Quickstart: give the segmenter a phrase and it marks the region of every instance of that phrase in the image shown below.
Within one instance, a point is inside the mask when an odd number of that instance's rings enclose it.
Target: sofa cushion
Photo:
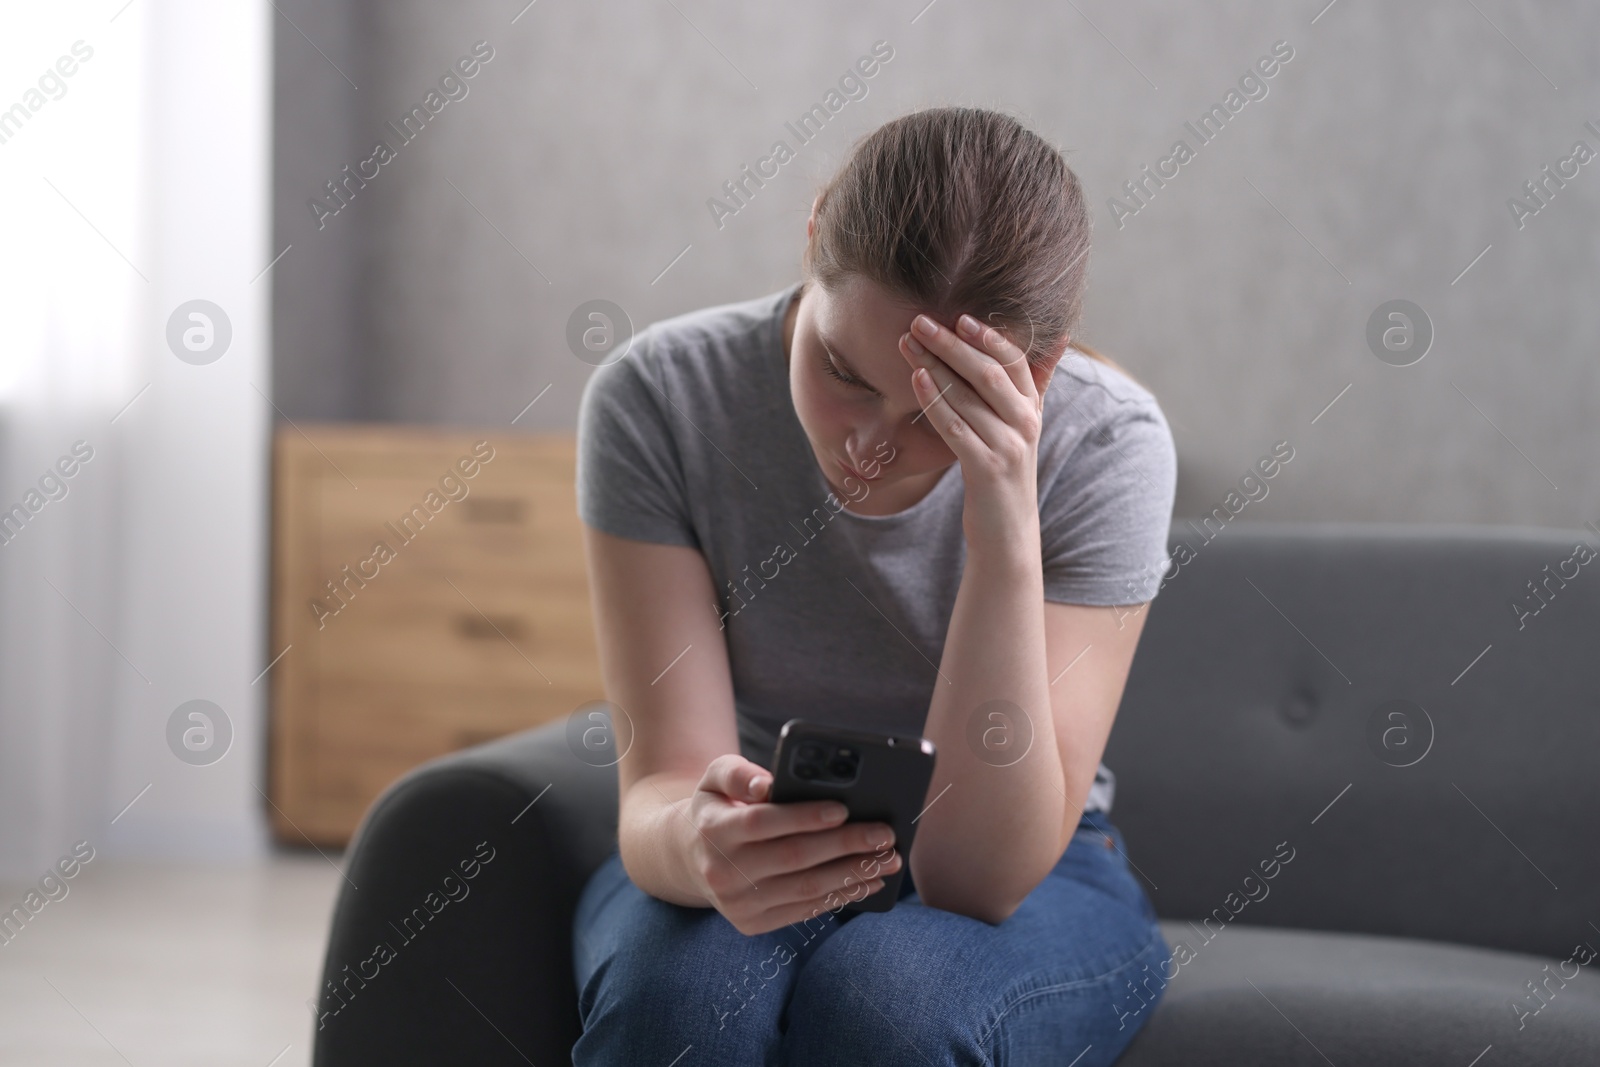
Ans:
[[[1600,978],[1595,975],[1600,934],[1587,927],[1574,933],[1574,950],[1558,959],[1404,938],[1274,929],[1237,923],[1220,929],[1163,919],[1162,930],[1174,952],[1162,998],[1118,1063],[1118,1067],[1233,1067],[1258,1064],[1305,1067],[1449,1064],[1453,1067],[1491,1067],[1585,1065],[1600,1063]],[[1112,1009],[1133,1025],[1141,1014],[1141,1001],[1132,988]],[[1145,977],[1150,990],[1162,989],[1163,974]],[[1529,990],[1530,981],[1540,988],[1542,1001]]]
[[[1256,925],[1427,939],[1560,958],[1599,921],[1600,849],[1583,845],[1600,839],[1600,703],[1600,560],[1592,560],[1593,531],[1462,526],[1312,523],[1232,525],[1201,539],[1212,525],[1179,521],[1171,529],[1175,563],[1150,611],[1104,759],[1118,779],[1112,817],[1161,917],[1200,917],[1226,905],[1230,894],[1254,897],[1239,918]],[[1294,859],[1267,885],[1259,874],[1280,850]]]

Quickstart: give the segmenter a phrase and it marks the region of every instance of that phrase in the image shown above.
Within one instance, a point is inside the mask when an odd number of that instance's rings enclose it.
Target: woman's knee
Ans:
[[[970,1011],[962,1010],[975,999],[973,959],[967,950],[986,923],[918,904],[902,902],[889,912],[858,914],[834,933],[804,965],[790,1000],[786,1045],[789,1064],[851,1063],[850,1056],[870,1050],[870,1061],[882,1064],[915,1063],[982,1062]]]
[[[1176,974],[1177,962],[1159,927],[1153,926],[1149,943],[1139,955],[1115,973],[1112,981],[1108,983],[1109,1013],[1115,1020],[1118,1035],[1126,1035],[1127,1041],[1148,1022],[1164,995],[1167,984]]]
[[[1040,900],[997,926],[918,904],[901,904],[889,912],[858,915],[819,949],[802,971],[790,1004],[787,1048],[794,1064],[846,1062],[850,1053],[871,1049],[876,1063],[1055,1063],[1066,1044],[1079,1042],[1072,1054],[1095,1045],[1079,1066],[1084,1067],[1112,1046],[1119,1052],[1148,1018],[1157,998],[1147,992],[1137,999],[1148,973],[1157,975],[1169,953],[1157,927],[1142,922],[1100,893],[1073,891],[1064,899]],[[1109,927],[1086,938],[1088,927]]]
[[[1098,1067],[1115,1063],[1151,1016],[1166,982],[1158,978],[1151,984],[1150,975],[1159,975],[1170,953],[1157,927],[1144,947],[1130,959],[1109,972],[1064,982],[1041,979],[1009,991],[982,1032],[980,1042],[987,1062],[1024,1066],[1059,1063],[1063,1053],[1079,1067]]]
[[[777,1022],[792,983],[794,954],[779,932],[751,937],[742,934],[714,909],[684,907],[655,899],[631,886],[595,920],[604,930],[586,979],[579,987],[579,1006],[584,1032],[574,1056],[578,1063],[644,1062],[629,1057],[650,1050],[650,1057],[675,1044],[673,1055],[692,1045],[700,1053],[723,1057],[715,1062],[760,1062],[761,1051],[777,1040]]]
[[[746,939],[714,910],[689,908],[664,902],[630,887],[628,899],[616,901],[611,912],[597,922],[605,931],[592,945],[589,973],[580,990],[580,1009],[596,1007],[604,997],[634,1012],[655,1008],[682,1015],[698,1003],[709,1002],[724,983],[720,980],[748,963]]]

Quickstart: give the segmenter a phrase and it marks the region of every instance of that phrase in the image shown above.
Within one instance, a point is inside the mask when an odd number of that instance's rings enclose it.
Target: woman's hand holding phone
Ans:
[[[751,937],[840,908],[847,900],[859,900],[884,887],[880,874],[893,874],[902,862],[893,845],[893,829],[883,822],[844,823],[846,808],[836,801],[767,802],[773,777],[765,768],[736,754],[725,754],[711,761],[689,802],[687,815],[698,832],[689,840],[689,869],[704,897],[742,933]]]

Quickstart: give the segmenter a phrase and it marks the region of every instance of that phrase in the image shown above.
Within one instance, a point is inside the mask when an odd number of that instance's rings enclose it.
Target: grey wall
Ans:
[[[1506,202],[1581,139],[1599,153],[1600,49],[1600,7],[1575,1],[1383,4],[1353,0],[1282,3],[936,3],[770,5],[549,0],[452,3],[281,0],[277,39],[275,249],[293,246],[273,270],[277,400],[287,416],[570,429],[588,368],[566,349],[565,324],[577,305],[600,296],[624,306],[638,326],[677,312],[771,292],[796,278],[810,200],[856,138],[894,115],[936,103],[1007,109],[1063,149],[1095,199],[1097,225],[1084,338],[1114,355],[1156,392],[1172,422],[1180,456],[1179,515],[1207,511],[1274,441],[1289,440],[1297,456],[1244,518],[1330,518],[1572,525],[1600,517],[1600,300],[1600,158],[1584,167],[1519,229]],[[496,54],[429,126],[319,231],[308,204],[482,38]],[[705,201],[780,138],[798,144],[785,129],[881,38],[896,55],[736,216],[717,228]],[[1295,57],[1120,228],[1106,201],[1189,130],[1278,39]],[[1369,315],[1395,297],[1417,302],[1436,333],[1427,357],[1406,368],[1380,362],[1365,341]]]

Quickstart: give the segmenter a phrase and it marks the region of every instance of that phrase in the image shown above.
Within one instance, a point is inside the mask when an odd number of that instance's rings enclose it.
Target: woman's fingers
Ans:
[[[817,800],[758,804],[737,811],[739,837],[745,842],[763,842],[794,835],[814,832],[840,826],[848,814],[848,809],[838,801]]]
[[[867,894],[861,888],[876,881],[881,885],[883,880],[900,869],[902,861],[897,852],[886,849],[878,853],[845,857],[805,870],[757,879],[757,888],[752,891],[769,912],[806,905],[815,905],[833,895],[859,900]]]
[[[824,863],[875,852],[886,854],[894,839],[892,828],[879,822],[859,822],[828,829],[809,827],[806,831],[766,840],[752,840],[741,848],[736,857],[741,868],[759,883],[768,877],[779,877],[817,868]],[[780,809],[788,805],[774,805]]]
[[[969,382],[924,348],[908,333],[901,341],[913,367],[913,387],[923,408],[922,418],[928,419],[960,459],[968,445],[962,439],[973,435],[987,447],[993,448],[1007,430],[1005,421],[984,398],[977,393]],[[963,426],[970,428],[971,434],[963,435]],[[919,370],[928,373],[924,380]]]
[[[854,882],[840,891],[829,893],[817,900],[799,902],[767,914],[781,920],[780,925],[788,925],[804,922],[827,912],[839,912],[847,902],[858,902],[883,889],[885,883],[882,878],[863,882]]]
[[[1036,372],[1037,368],[1028,360],[1034,350],[1035,331],[1030,317],[1029,336],[1021,346],[1013,342],[999,329],[990,324],[980,332],[981,347],[999,360],[1006,368],[1022,393],[1032,399],[1035,412],[1042,413],[1044,397],[1053,369],[1053,365],[1045,370],[1042,383]],[[957,329],[964,334],[973,331],[971,326],[964,328],[958,320]]]
[[[748,803],[765,798],[771,778],[771,774],[759,765],[739,755],[730,753],[718,756],[709,763],[698,785],[699,789],[717,793],[729,799]]]
[[[1030,335],[1025,345],[1020,347],[1008,339],[1003,332],[989,323],[981,323],[969,313],[958,317],[956,325],[957,333],[975,347],[994,358],[1005,367],[1013,382],[1024,396],[1038,398],[1038,388],[1028,360],[1033,344],[1033,330],[1030,322]]]
[[[964,314],[958,318],[956,332],[920,313],[912,323],[911,337],[963,378],[1006,422],[1012,422],[1016,413],[1037,408],[1037,390],[1024,353],[997,331],[980,323],[973,316]],[[991,369],[998,364],[1004,374],[997,374]]]
[[[751,921],[740,928],[748,937],[811,921],[826,913],[838,913],[848,902],[861,900],[883,889],[885,883],[881,878],[862,883],[855,883],[843,890],[825,895],[820,899],[787,904],[761,912]]]

